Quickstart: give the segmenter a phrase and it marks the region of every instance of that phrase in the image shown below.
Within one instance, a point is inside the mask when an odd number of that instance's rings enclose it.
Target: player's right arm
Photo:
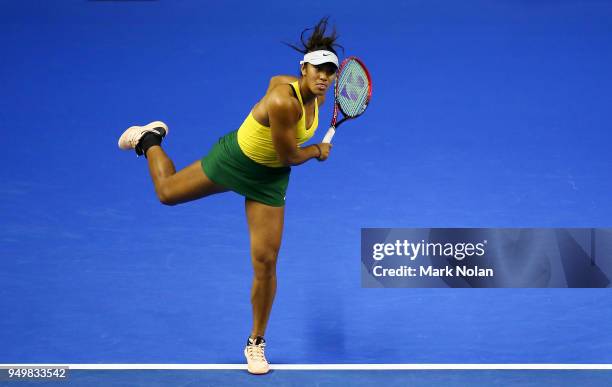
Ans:
[[[317,157],[321,160],[325,160],[329,154],[329,147],[318,145],[312,145],[304,147],[298,147],[296,139],[297,124],[300,118],[301,111],[301,107],[298,101],[289,93],[289,89],[283,86],[279,86],[270,91],[266,99],[266,106],[268,113],[273,143],[281,161],[284,165],[289,166],[302,164],[306,161]],[[319,149],[321,149],[321,155],[319,156]]]

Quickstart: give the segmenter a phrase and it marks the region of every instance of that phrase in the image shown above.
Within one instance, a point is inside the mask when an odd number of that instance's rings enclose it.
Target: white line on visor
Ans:
[[[339,69],[339,65],[338,58],[333,52],[325,50],[318,50],[305,54],[303,59],[299,64],[310,63],[314,65],[319,65],[325,63],[333,63]]]

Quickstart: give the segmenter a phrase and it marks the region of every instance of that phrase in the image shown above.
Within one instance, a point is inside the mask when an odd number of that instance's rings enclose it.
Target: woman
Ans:
[[[329,157],[331,144],[320,143],[307,146],[301,146],[313,136],[318,124],[318,110],[325,100],[325,94],[335,80],[338,63],[335,47],[337,36],[335,30],[326,37],[327,18],[323,18],[314,28],[307,42],[301,37],[302,47],[290,46],[304,54],[300,69],[300,78],[285,75],[273,76],[264,97],[253,108],[239,129],[223,136],[204,158],[177,172],[172,162],[159,144],[168,133],[168,128],[163,122],[157,121],[144,126],[134,126],[127,129],[119,140],[119,148],[126,150],[133,149],[140,155],[145,154],[158,198],[163,204],[174,205],[230,190],[245,196],[246,213],[250,236],[251,256],[254,272],[251,296],[253,319],[253,325],[245,350],[249,372],[257,374],[268,373],[269,366],[264,353],[265,343],[264,336],[276,290],[276,264],[283,228],[285,198],[291,167],[313,159],[324,161]]]

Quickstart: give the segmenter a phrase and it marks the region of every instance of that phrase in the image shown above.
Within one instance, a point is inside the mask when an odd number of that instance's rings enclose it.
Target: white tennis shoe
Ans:
[[[134,149],[138,155],[142,155],[143,153],[141,149],[139,149],[138,145],[143,135],[148,132],[152,132],[162,137],[163,138],[168,134],[169,130],[166,124],[160,121],[155,121],[143,126],[132,126],[125,130],[118,141],[119,148],[123,150],[129,150]]]
[[[247,344],[244,351],[245,356],[247,360],[247,368],[249,373],[256,374],[264,374],[269,372],[270,368],[264,352],[266,343],[263,337],[257,337],[256,339],[248,338]]]

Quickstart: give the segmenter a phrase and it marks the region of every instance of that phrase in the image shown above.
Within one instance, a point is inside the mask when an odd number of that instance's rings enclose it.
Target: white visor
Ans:
[[[333,52],[325,50],[318,50],[305,54],[303,59],[299,64],[310,63],[314,65],[319,65],[325,63],[331,63],[335,64],[336,68],[339,68],[338,58]]]

